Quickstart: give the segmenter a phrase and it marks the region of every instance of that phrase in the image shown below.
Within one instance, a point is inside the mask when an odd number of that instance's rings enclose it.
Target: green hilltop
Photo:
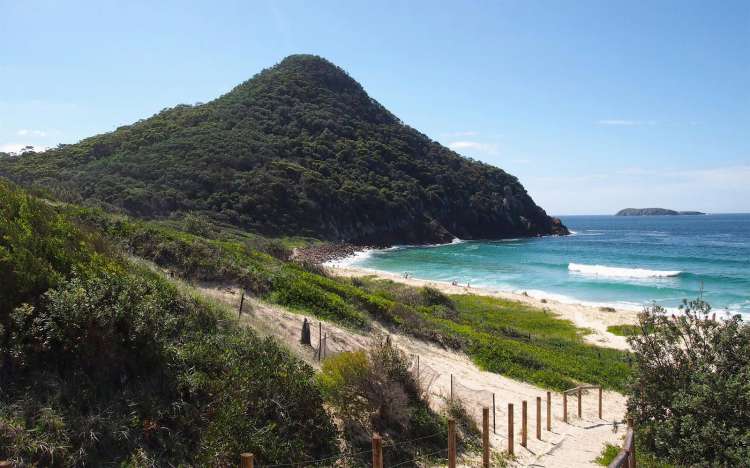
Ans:
[[[325,240],[375,244],[445,242],[455,238],[497,238],[568,233],[567,229],[537,206],[516,178],[498,168],[463,157],[409,127],[372,98],[345,71],[320,57],[296,54],[263,71],[226,94],[206,104],[176,106],[128,126],[41,153],[0,158],[0,174],[23,184],[40,188],[59,199],[97,205],[145,218],[163,218],[175,213],[195,212],[205,214],[214,220],[265,235],[307,236]]]

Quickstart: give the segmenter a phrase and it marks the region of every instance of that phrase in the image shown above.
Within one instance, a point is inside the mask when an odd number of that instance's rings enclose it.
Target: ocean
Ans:
[[[741,313],[746,320],[750,318],[750,214],[717,214],[702,216],[655,216],[633,217],[599,216],[562,216],[562,220],[574,234],[569,236],[489,241],[455,241],[451,244],[432,246],[399,246],[384,250],[367,251],[346,261],[353,266],[396,273],[408,272],[412,277],[429,280],[452,281],[500,291],[525,292],[532,296],[554,299],[563,302],[637,309],[652,301],[671,309],[676,307],[685,299],[692,299],[701,295],[718,312]]]

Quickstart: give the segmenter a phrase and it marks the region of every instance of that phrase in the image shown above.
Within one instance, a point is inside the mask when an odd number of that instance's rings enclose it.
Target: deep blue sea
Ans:
[[[563,216],[563,222],[575,233],[571,236],[491,241],[469,241],[437,246],[405,246],[370,252],[349,261],[355,266],[397,273],[409,272],[415,278],[458,282],[497,290],[521,292],[568,302],[638,308],[653,301],[670,308],[678,306],[683,299],[697,298],[703,286],[703,297],[718,311],[728,310],[750,319],[750,214],[725,214],[727,215],[617,217],[613,216]]]

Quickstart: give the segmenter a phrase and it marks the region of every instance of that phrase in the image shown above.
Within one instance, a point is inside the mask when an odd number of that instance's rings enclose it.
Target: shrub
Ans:
[[[384,455],[388,464],[399,463],[413,459],[416,448],[443,448],[446,430],[444,421],[431,411],[426,401],[421,398],[418,385],[410,372],[408,363],[402,352],[392,345],[388,339],[376,338],[368,350],[340,354],[326,360],[318,379],[324,393],[343,423],[345,434],[356,449],[363,450],[370,446],[370,435],[375,431],[383,436],[385,444],[398,443],[395,447],[389,448]],[[419,439],[412,444],[411,439]]]
[[[628,410],[635,420],[639,435],[639,442],[656,455],[686,466],[745,466],[750,457],[750,379],[750,328],[737,316],[719,320],[710,315],[711,307],[705,302],[699,299],[682,304],[683,314],[669,316],[659,305],[648,306],[640,316],[640,333],[629,339],[634,351],[637,365],[637,375],[629,389]]]

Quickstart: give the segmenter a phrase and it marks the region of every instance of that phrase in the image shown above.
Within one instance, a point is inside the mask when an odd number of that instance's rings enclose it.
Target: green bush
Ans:
[[[407,358],[386,339],[378,339],[365,351],[342,353],[324,361],[318,380],[327,399],[334,406],[337,417],[342,420],[346,437],[357,450],[365,450],[370,444],[371,434],[375,432],[381,435],[389,449],[383,452],[387,465],[401,463],[412,466],[416,450],[434,451],[443,447],[447,429],[445,420],[431,411],[426,401],[421,398],[419,386],[409,371]]]
[[[699,299],[683,303],[683,312],[672,317],[660,306],[652,305],[639,316],[641,333],[629,339],[635,355],[637,374],[629,389],[628,411],[634,417],[641,446],[656,455],[681,466],[746,466],[750,456],[750,385],[750,327],[742,322],[739,316],[716,320],[706,302]]]

